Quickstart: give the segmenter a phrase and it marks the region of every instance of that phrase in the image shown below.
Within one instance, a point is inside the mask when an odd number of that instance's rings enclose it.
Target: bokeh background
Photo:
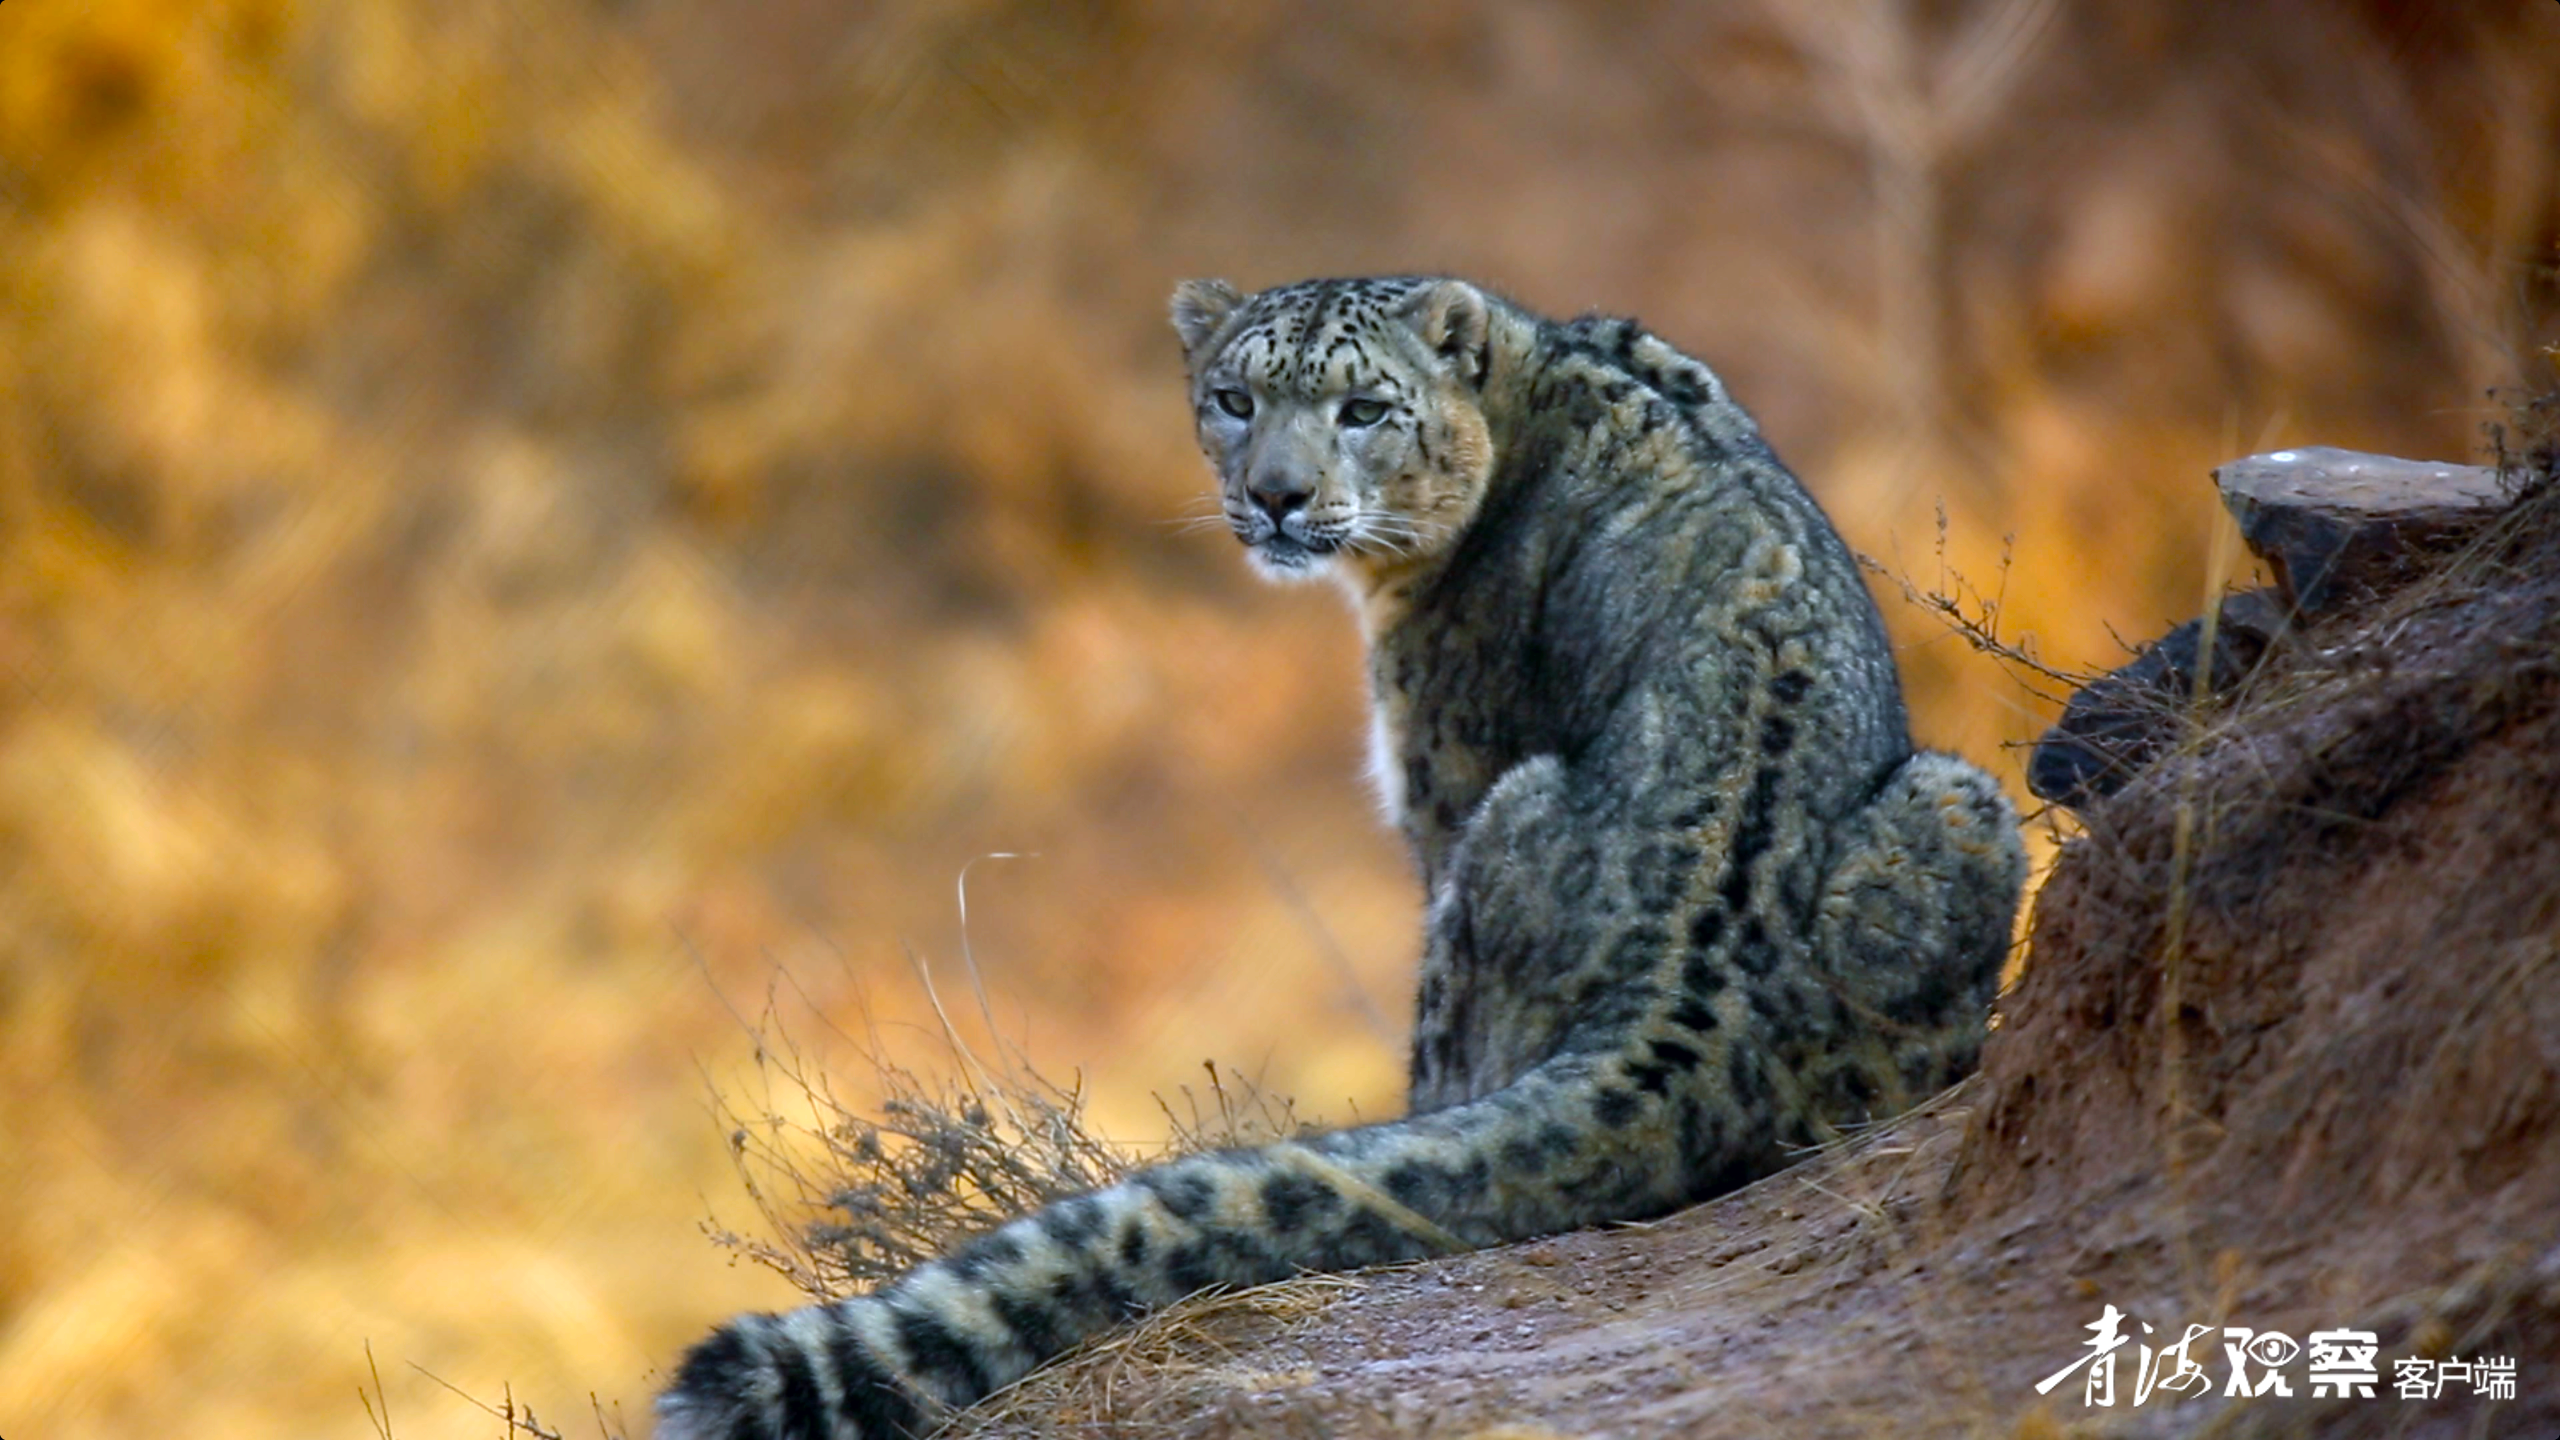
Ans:
[[[368,1434],[362,1386],[407,1440],[499,1432],[449,1386],[593,1433],[589,1396],[638,1421],[653,1371],[718,1314],[791,1294],[703,1239],[701,1221],[754,1226],[711,1096],[740,1093],[770,1007],[857,1102],[873,1050],[948,1072],[917,968],[967,993],[956,881],[970,867],[967,939],[997,1032],[1055,1077],[1081,1076],[1104,1131],[1143,1144],[1211,1057],[1333,1119],[1392,1111],[1415,910],[1401,854],[1360,793],[1357,644],[1331,596],[1256,588],[1223,535],[1182,530],[1204,492],[1162,304],[1175,279],[1431,269],[1477,276],[1546,311],[1632,310],[1720,367],[1859,547],[1928,588],[1959,571],[2051,662],[2103,668],[2218,584],[2213,462],[2294,441],[2473,457],[2501,386],[2547,384],[2560,213],[2560,8],[2544,0],[2160,5],[2156,0],[1807,0],[1409,5],[618,0],[11,0],[0,8],[0,1431],[14,1440]],[[1922,734],[2016,775],[2049,704],[1885,586]]]

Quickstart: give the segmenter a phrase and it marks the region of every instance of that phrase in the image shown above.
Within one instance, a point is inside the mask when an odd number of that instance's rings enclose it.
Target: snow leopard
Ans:
[[[661,1440],[912,1436],[1094,1335],[1195,1293],[1495,1246],[1598,1223],[1650,1218],[1770,1175],[1841,1128],[1888,1115],[1954,1082],[1976,1062],[2025,875],[2015,812],[1992,776],[1954,755],[1915,749],[1888,635],[1852,552],[1713,371],[1628,318],[1549,319],[1460,278],[1406,276],[1306,281],[1246,294],[1219,280],[1183,283],[1172,299],[1196,428],[1224,517],[1255,570],[1280,581],[1331,580],[1349,595],[1367,646],[1373,789],[1407,842],[1426,905],[1403,1118],[1169,1160],[1010,1222],[864,1295],[730,1322],[689,1351],[656,1409]]]

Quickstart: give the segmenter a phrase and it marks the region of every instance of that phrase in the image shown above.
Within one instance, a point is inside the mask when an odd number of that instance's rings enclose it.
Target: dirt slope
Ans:
[[[1309,1284],[1200,1304],[1029,1384],[962,1433],[1253,1436],[1538,1434],[1645,1436],[2109,1435],[2550,1436],[2560,1433],[2560,492],[2547,489],[2464,556],[2410,588],[2298,636],[2184,747],[2093,813],[2041,894],[2026,977],[2008,998],[1982,1074],[1945,1102],[1747,1191],[1647,1227],[1578,1235],[1335,1284]],[[2132,1403],[2138,1350],[2123,1349],[2114,1407],[2090,1407],[2078,1372],[2040,1399],[2033,1386],[2071,1363],[2110,1305],[2135,1339],[2165,1346],[2190,1325],[2374,1332],[2374,1398],[2311,1398],[2306,1356],[2284,1365],[2292,1397],[2231,1398],[2220,1335],[2198,1344],[2208,1390]],[[2397,1395],[2400,1361],[2513,1357],[2517,1398]]]

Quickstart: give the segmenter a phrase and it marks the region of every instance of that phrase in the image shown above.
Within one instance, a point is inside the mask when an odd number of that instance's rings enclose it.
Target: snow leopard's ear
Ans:
[[[1424,286],[1405,301],[1400,310],[1427,346],[1451,368],[1458,379],[1471,386],[1482,386],[1488,364],[1487,341],[1490,322],[1490,303],[1482,292],[1462,281],[1443,279]]]
[[[1243,297],[1235,287],[1220,279],[1185,280],[1174,289],[1171,304],[1171,319],[1188,356],[1195,355],[1242,303]]]

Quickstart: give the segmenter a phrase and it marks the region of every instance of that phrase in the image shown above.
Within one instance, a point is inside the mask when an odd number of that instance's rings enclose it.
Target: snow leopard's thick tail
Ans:
[[[1112,1187],[1063,1201],[1013,1222],[869,1295],[777,1315],[739,1316],[691,1350],[657,1407],[659,1440],[769,1440],[901,1436],[927,1431],[943,1406],[965,1405],[996,1391],[1079,1341],[1208,1287],[1257,1285],[1309,1271],[1340,1271],[1509,1242],[1589,1224],[1657,1214],[1680,1202],[1690,1185],[1680,1160],[1683,1086],[1649,1085],[1622,1058],[1562,1054],[1486,1098],[1416,1117],[1274,1145],[1196,1155],[1149,1168]]]

